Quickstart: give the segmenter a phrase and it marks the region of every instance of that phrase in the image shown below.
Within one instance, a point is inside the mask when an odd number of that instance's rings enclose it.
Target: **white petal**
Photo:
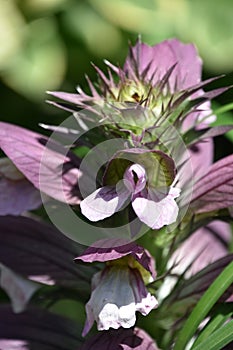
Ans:
[[[158,306],[158,302],[157,299],[148,292],[147,296],[141,300],[141,302],[136,304],[136,311],[138,311],[144,316],[149,314],[151,310],[156,308]]]
[[[141,221],[145,223],[148,226],[154,229],[159,229],[166,225],[169,225],[175,222],[177,218],[179,210],[178,206],[174,199],[179,196],[180,190],[173,187],[165,197],[158,201],[153,199],[155,193],[150,190],[148,198],[141,197],[137,197],[133,200],[132,205],[135,212]]]
[[[117,188],[117,192],[114,186],[107,186],[98,189],[91,194],[83,200],[80,204],[82,214],[87,217],[90,221],[94,222],[99,221],[111,216],[116,212],[119,211],[127,200],[129,195],[129,192],[127,188],[123,186]]]

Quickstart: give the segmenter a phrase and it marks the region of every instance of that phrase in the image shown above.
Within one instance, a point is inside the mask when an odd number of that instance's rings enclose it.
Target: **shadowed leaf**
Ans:
[[[81,266],[77,267],[72,260],[85,249],[80,245],[69,239],[52,226],[26,217],[4,216],[0,218],[0,261],[5,265],[17,273],[32,280],[50,285],[56,284],[62,286],[69,287],[73,287],[81,291],[88,290],[92,274],[95,271],[93,267]]]
[[[168,299],[170,299],[170,302],[177,300],[181,300],[190,297],[194,297],[199,299],[202,295],[216,278],[231,261],[233,261],[233,254],[230,254],[220,259],[209,265],[190,278],[186,280],[182,280],[178,285],[177,289],[171,295]],[[233,286],[230,286],[228,290],[221,296],[221,300],[225,300],[232,296],[233,292]]]
[[[36,308],[31,308],[26,312],[19,314],[14,314],[11,310],[9,306],[0,306],[0,349],[5,350],[75,350],[79,348],[82,343],[82,339],[80,335],[81,332],[78,324],[70,320],[60,316],[52,314],[45,310],[40,310]]]
[[[86,341],[80,350],[105,350],[109,349],[114,350],[119,350],[124,349],[131,350],[159,350],[159,349],[154,341],[146,332],[141,329],[137,328],[133,329],[126,329],[120,328],[122,329],[116,330],[104,331],[100,332]]]

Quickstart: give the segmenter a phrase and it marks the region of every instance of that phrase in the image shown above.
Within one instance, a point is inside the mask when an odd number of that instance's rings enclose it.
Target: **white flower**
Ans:
[[[125,266],[118,265],[116,266],[108,266],[101,272],[94,275],[93,280],[93,290],[90,299],[86,305],[87,320],[83,332],[83,336],[85,336],[93,325],[94,321],[96,321],[98,330],[107,330],[110,328],[118,329],[119,327],[128,328],[132,327],[136,321],[136,311],[139,311],[142,315],[146,315],[153,309],[157,307],[158,303],[155,297],[148,292],[146,288],[141,275],[138,269]]]

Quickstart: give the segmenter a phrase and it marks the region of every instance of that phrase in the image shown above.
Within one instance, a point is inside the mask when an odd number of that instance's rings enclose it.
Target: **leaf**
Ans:
[[[231,124],[233,119],[233,115],[232,113],[233,107],[233,103],[225,104],[227,105],[220,106],[215,102],[213,105],[213,114],[217,116],[217,117],[216,121],[212,124],[212,126],[225,125]],[[233,130],[225,134],[224,136],[227,138],[232,142],[233,142]]]
[[[193,345],[193,349],[194,348],[201,343],[207,339],[214,332],[224,324],[232,317],[233,313],[233,304],[232,302],[230,306],[228,302],[224,304],[220,304],[216,309],[214,313],[211,317],[209,321],[200,334],[196,340]]]
[[[205,129],[197,130],[191,129],[184,134],[183,137],[185,144],[189,146],[195,144],[195,143],[208,138],[218,136],[224,134],[233,129],[233,125],[220,125],[222,126],[218,126]]]
[[[202,320],[206,317],[213,306],[221,296],[229,287],[233,282],[233,263],[232,261],[216,279],[213,283],[208,289],[194,308],[191,314],[186,322],[184,326],[179,333],[173,350],[183,350],[189,341],[195,333],[198,327]]]
[[[16,274],[11,270],[2,264],[0,262],[0,285],[7,293],[11,300],[13,309],[15,313],[22,312],[25,308],[32,295],[36,292],[36,290],[40,288],[40,285],[34,282],[28,280]]]
[[[60,286],[76,288],[77,292],[82,295],[89,291],[91,276],[97,270],[90,266],[81,266],[77,267],[72,260],[83,251],[84,247],[66,237],[62,234],[57,229],[50,225],[26,217],[6,216],[0,216],[0,261],[15,272],[34,281],[40,282],[48,285],[52,285],[56,284]]]
[[[212,350],[219,350],[223,349],[223,347],[233,341],[233,320],[232,320],[217,330],[209,336],[206,340],[202,342],[198,345],[191,348],[191,350],[201,350],[205,349]]]
[[[188,279],[180,281],[176,289],[171,294],[168,299],[171,304],[177,301],[183,300],[190,297],[195,298],[200,298],[201,296],[208,288],[214,281],[216,278],[231,261],[233,261],[233,254],[228,254],[222,258],[217,260],[210,264]],[[233,287],[231,286],[224,294],[220,299],[226,299],[233,294]]]
[[[200,178],[196,183],[191,204],[192,208],[198,213],[212,211],[221,209],[229,207],[233,205],[233,155],[230,155],[213,164],[208,170],[205,175]]]
[[[215,278],[231,260],[233,258],[228,253],[228,245],[230,244],[232,236],[230,226],[225,222],[219,220],[215,220],[207,225],[198,229],[190,235],[180,244],[176,245],[176,249],[169,258],[167,268],[170,269],[171,275],[166,277],[164,282],[160,288],[160,294],[164,299],[166,296],[166,303],[168,302],[169,307],[174,304],[174,301],[178,301],[182,307],[183,300],[188,298],[193,304],[193,300],[199,299]],[[205,273],[209,277],[205,278]],[[180,278],[177,276],[182,276],[185,278]]]
[[[0,307],[0,349],[9,350],[15,349],[20,350],[32,349],[35,350],[70,350],[79,349],[83,341],[80,335],[81,333],[81,327],[76,323],[64,317],[53,314],[47,311],[32,307],[25,312],[20,314],[14,314],[11,310],[9,306],[5,305]]]
[[[78,204],[80,201],[79,191],[77,186],[77,182],[81,174],[78,168],[80,162],[79,158],[69,151],[62,145],[54,141],[48,141],[48,138],[42,135],[17,126],[2,122],[0,122],[0,147],[16,166],[35,187],[50,196],[58,200],[72,204]]]

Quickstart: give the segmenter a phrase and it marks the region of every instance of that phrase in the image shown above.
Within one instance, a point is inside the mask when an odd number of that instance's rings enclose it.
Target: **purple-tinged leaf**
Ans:
[[[97,99],[100,99],[100,96],[93,84],[88,76],[89,75],[85,75],[85,77],[87,81],[89,88],[93,97]]]
[[[0,161],[0,215],[19,215],[25,211],[32,210],[38,208],[41,204],[41,197],[39,191],[25,178],[23,174],[19,172],[12,162],[7,158],[1,158]]]
[[[105,89],[114,97],[114,95],[112,91],[111,90],[111,82],[105,75],[96,65],[92,63],[92,65],[96,71],[99,79],[100,79],[103,84]]]
[[[184,278],[189,278],[194,275],[207,266],[217,260],[222,258],[228,254],[228,245],[231,239],[231,231],[229,225],[224,222],[215,220],[206,226],[199,229],[190,236],[178,247],[169,260],[167,269],[171,269],[172,276],[168,276],[162,286],[160,292],[160,296],[163,298],[169,294],[176,283],[177,279],[175,276],[179,276],[184,274]]]
[[[11,270],[2,264],[0,262],[0,287],[7,293],[11,300],[13,311],[17,313],[21,312],[25,309],[28,302],[32,296],[41,286],[37,283],[28,280],[16,274]]]
[[[69,112],[71,113],[76,112],[80,110],[81,109],[73,105],[66,103],[60,102],[56,102],[48,100],[46,102],[51,105],[59,108]],[[82,102],[80,102],[79,105],[82,106]]]
[[[58,98],[64,100],[73,104],[79,104],[80,98],[78,94],[74,93],[59,92],[53,91],[55,92],[49,91],[46,92],[50,95]]]
[[[72,204],[77,204],[80,202],[79,191],[77,185],[78,180],[81,175],[81,173],[78,168],[80,161],[73,153],[69,152],[66,148],[54,141],[48,141],[48,138],[42,135],[8,123],[0,122],[0,147],[16,166],[34,186],[55,199]]]
[[[154,279],[156,277],[155,264],[154,260],[150,254],[142,247],[138,245],[134,242],[129,242],[122,239],[106,239],[95,242],[93,246],[87,248],[82,254],[75,258],[75,262],[78,262],[80,260],[87,263],[97,262],[105,262],[122,258],[122,257],[130,255],[142,266],[151,274]]]
[[[184,134],[183,138],[184,138],[185,143],[190,146],[191,145],[206,139],[209,138],[215,137],[221,135],[222,135],[233,129],[233,125],[221,125],[223,126],[218,126],[205,129],[197,130],[193,130],[193,129]]]
[[[211,78],[210,78],[193,86],[192,86],[188,89],[183,90],[178,98],[175,100],[174,101],[171,107],[174,109],[176,108],[183,102],[187,99],[195,96],[195,94],[199,98],[203,96],[202,89],[202,88],[206,86],[212,82],[223,77],[223,75],[215,77]]]
[[[216,121],[216,117],[213,113],[211,109],[211,104],[209,100],[205,101],[200,104],[199,104],[195,101],[191,103],[194,105],[190,112],[186,115],[183,121],[182,126],[182,130],[186,131],[190,129],[201,130],[209,127],[211,123],[215,122]],[[196,93],[201,97],[204,92],[200,91],[200,92]]]
[[[29,349],[37,350],[78,350],[83,342],[80,334],[81,334],[80,326],[76,323],[64,317],[50,313],[46,310],[41,310],[37,308],[29,308],[27,311],[20,314],[13,314],[9,306],[0,306],[0,350],[31,350]]]
[[[81,266],[78,268],[73,262],[74,257],[81,253],[84,248],[80,245],[69,239],[52,226],[35,220],[24,217],[8,216],[2,216],[0,219],[0,261],[15,272],[34,281],[50,285],[56,284],[62,286],[69,287],[73,287],[77,289],[82,293],[89,289],[91,277],[95,269],[90,266]]]
[[[215,220],[206,226],[201,228],[195,232],[182,243],[175,252],[170,260],[170,264],[175,266],[172,271],[176,274],[183,274],[186,270],[185,276],[188,277],[196,273],[213,262],[223,257],[228,253],[227,248],[231,238],[231,231],[228,224],[224,222]]]
[[[143,330],[138,328],[130,329],[121,329],[123,328],[117,330],[103,331],[93,336],[84,343],[80,350],[102,350],[106,349],[117,350],[148,350],[159,350],[159,349],[154,340]]]
[[[217,277],[224,269],[229,263],[233,261],[233,254],[229,254],[222,258],[205,267],[205,268],[201,270],[190,278],[181,282],[172,294],[170,300],[181,300],[190,297],[194,297],[199,299],[202,295],[214,281]],[[221,301],[227,300],[228,298],[233,296],[233,286],[231,286],[224,294],[221,298]]]
[[[210,166],[205,175],[204,175],[196,182],[195,186],[192,200],[191,204],[193,209],[198,213],[212,211],[221,209],[226,208],[233,205],[233,155],[231,155],[222,159]]]
[[[225,87],[212,90],[208,92],[205,92],[202,96],[202,97],[207,99],[209,100],[213,99],[218,96],[222,94],[228,90],[232,88],[232,86],[227,86],[229,87]]]

